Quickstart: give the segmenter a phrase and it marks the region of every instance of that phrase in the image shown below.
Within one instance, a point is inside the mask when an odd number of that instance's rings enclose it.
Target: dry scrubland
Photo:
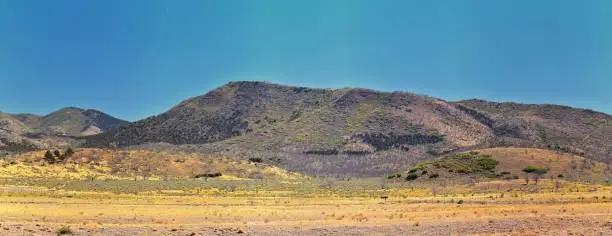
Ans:
[[[345,183],[345,189],[327,189],[323,186],[310,189],[288,188],[276,191],[265,188],[281,187],[263,184],[259,190],[237,190],[209,189],[201,192],[184,190],[145,192],[137,194],[121,194],[58,190],[52,191],[42,188],[7,186],[1,188],[0,205],[0,228],[2,235],[53,235],[63,227],[68,227],[72,233],[82,235],[270,235],[364,235],[399,235],[403,234],[432,235],[500,234],[521,235],[537,234],[562,235],[574,233],[578,235],[611,235],[612,228],[612,187],[588,185],[568,184],[554,193],[552,184],[543,181],[539,193],[526,193],[519,190],[504,192],[478,190],[472,186],[460,186],[438,194],[434,197],[431,189],[419,188],[392,188],[388,190],[377,189],[365,182]],[[389,196],[385,200],[379,196]]]
[[[70,233],[78,235],[462,235],[485,234],[518,235],[612,235],[612,186],[604,182],[580,183],[566,179],[542,179],[537,186],[533,184],[525,185],[524,179],[483,179],[467,184],[441,184],[433,180],[412,182],[399,179],[374,178],[349,180],[311,179],[264,164],[229,159],[218,159],[209,163],[207,157],[133,151],[119,152],[95,149],[78,150],[65,163],[47,164],[40,158],[45,152],[23,154],[13,159],[2,160],[0,171],[0,235],[55,235],[59,233]],[[511,150],[516,154],[504,155],[496,149],[480,151],[500,158],[499,170],[515,167],[508,156],[530,156],[538,151],[521,149]],[[558,159],[571,164],[563,165],[540,152],[532,161],[548,164],[555,175],[560,171],[573,173],[570,159]],[[144,171],[131,168],[128,164],[154,154],[159,161]],[[223,171],[223,178],[193,179],[194,174]],[[594,164],[588,171],[598,173],[599,164]],[[185,173],[186,167],[198,164],[197,168]],[[262,174],[249,176],[253,171]]]

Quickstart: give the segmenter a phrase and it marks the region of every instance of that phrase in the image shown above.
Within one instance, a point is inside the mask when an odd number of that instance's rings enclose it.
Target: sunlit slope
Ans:
[[[247,161],[239,161],[221,156],[206,156],[190,153],[155,152],[142,150],[116,151],[104,149],[77,149],[73,155],[55,163],[51,164],[44,159],[45,151],[36,151],[12,156],[0,161],[0,178],[25,177],[65,178],[78,179],[181,179],[203,177],[227,179],[270,179],[293,180],[304,178],[302,176],[271,165]]]
[[[452,181],[463,182],[476,179],[482,180],[495,179],[521,179],[528,175],[523,169],[530,167],[544,169],[545,173],[538,177],[546,179],[563,179],[569,181],[594,181],[598,182],[609,181],[612,176],[612,167],[606,164],[570,154],[541,149],[529,148],[511,148],[493,148],[449,155],[433,160],[418,163],[410,168],[403,176],[410,181]]]

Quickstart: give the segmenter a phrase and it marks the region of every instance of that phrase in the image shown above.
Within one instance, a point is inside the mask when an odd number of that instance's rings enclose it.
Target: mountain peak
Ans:
[[[76,107],[68,106],[70,107],[67,107],[61,108],[54,112],[60,112],[73,111],[80,112],[84,111],[84,109]]]
[[[277,86],[279,85],[268,81],[255,81],[244,80],[240,81],[231,81],[221,87],[223,87],[227,86],[228,87],[239,87],[244,86],[248,87],[259,86],[268,86],[273,85]]]

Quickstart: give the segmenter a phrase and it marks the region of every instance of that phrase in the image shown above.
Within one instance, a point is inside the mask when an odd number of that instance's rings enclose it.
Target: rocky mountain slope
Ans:
[[[34,150],[42,148],[73,145],[77,143],[76,137],[98,134],[103,132],[112,130],[129,123],[129,122],[118,119],[96,110],[86,110],[78,108],[70,107],[61,109],[45,116],[41,116],[30,114],[16,114],[0,113],[0,150],[13,152],[18,151]]]
[[[223,153],[246,157],[258,156],[287,168],[313,174],[339,174],[375,175],[402,169],[415,162],[457,151],[499,146],[521,146],[545,148],[575,154],[602,161],[612,161],[612,116],[594,111],[551,105],[532,105],[509,103],[498,103],[476,100],[449,102],[431,97],[401,92],[382,92],[365,89],[318,89],[286,86],[262,82],[232,82],[206,94],[186,100],[165,113],[124,126],[112,131],[88,137],[85,145],[93,147],[126,146],[143,145],[152,148],[171,148],[202,152]],[[152,143],[168,143],[173,145],[150,144]]]

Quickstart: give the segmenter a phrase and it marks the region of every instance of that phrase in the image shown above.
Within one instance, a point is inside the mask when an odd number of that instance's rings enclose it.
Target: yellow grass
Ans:
[[[162,228],[235,227],[256,230],[260,227],[286,227],[297,226],[311,228],[353,226],[358,227],[375,227],[399,225],[408,225],[431,226],[449,223],[492,222],[538,218],[543,220],[542,227],[549,227],[553,231],[555,226],[546,223],[546,219],[569,218],[592,217],[601,225],[612,219],[612,187],[598,186],[597,190],[592,192],[521,193],[515,197],[508,193],[504,198],[499,195],[503,193],[459,194],[433,197],[426,189],[394,189],[389,192],[389,199],[385,200],[375,197],[335,197],[323,196],[311,198],[288,197],[275,197],[268,193],[260,193],[258,197],[240,197],[234,196],[212,197],[204,193],[194,196],[182,196],[147,194],[132,195],[89,192],[73,192],[61,191],[43,196],[37,196],[21,191],[11,193],[10,185],[1,189],[0,206],[1,224],[36,224],[54,228],[66,225],[75,228],[89,229],[108,228]],[[461,199],[464,204],[456,204]]]
[[[44,151],[29,152],[11,157],[11,161],[0,160],[0,178],[32,177],[80,179],[149,179],[153,180],[170,179],[187,179],[199,174],[222,172],[221,180],[242,180],[252,178],[258,178],[292,180],[306,179],[305,176],[270,165],[259,163],[251,163],[245,160],[237,160],[220,156],[206,156],[190,153],[155,152],[143,150],[117,151],[102,149],[79,149],[63,163],[48,164],[43,160]]]

